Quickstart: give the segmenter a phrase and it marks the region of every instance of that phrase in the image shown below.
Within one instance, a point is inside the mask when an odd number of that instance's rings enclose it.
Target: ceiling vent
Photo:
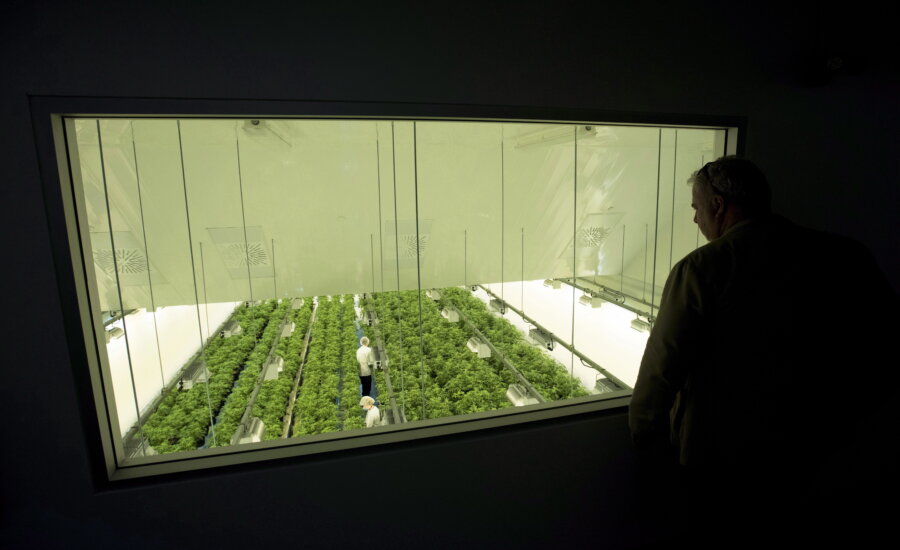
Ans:
[[[593,250],[598,250],[606,241],[624,217],[624,212],[608,212],[606,213],[596,213],[586,214],[583,219],[575,234],[575,238],[569,241],[567,248],[563,252],[560,257],[564,257],[572,253],[573,241],[578,251]]]
[[[98,269],[113,279],[118,278],[120,284],[124,286],[135,285],[146,285],[148,281],[148,264],[147,257],[143,248],[131,231],[116,231],[111,234],[107,232],[91,232],[91,244],[94,262]]]
[[[430,247],[431,220],[421,219],[417,225],[415,220],[384,220],[384,232],[386,245],[385,260],[399,260],[401,268],[414,268],[418,260],[426,255]],[[392,252],[396,250],[396,255]],[[396,241],[396,249],[394,245]]]
[[[249,271],[251,277],[271,277],[273,273],[271,257],[266,246],[267,241],[261,226],[247,226],[246,228],[240,227],[211,227],[207,229],[220,254],[222,260],[233,279],[246,279]]]

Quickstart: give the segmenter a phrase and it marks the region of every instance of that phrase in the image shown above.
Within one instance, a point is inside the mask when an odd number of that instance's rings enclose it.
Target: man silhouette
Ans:
[[[646,346],[629,411],[629,425],[637,448],[662,457],[676,455],[686,477],[690,517],[694,530],[712,536],[746,537],[752,532],[768,532],[774,524],[806,538],[810,527],[826,517],[852,511],[844,500],[856,501],[869,483],[881,480],[892,468],[886,444],[897,432],[888,396],[895,393],[896,367],[885,368],[884,346],[895,334],[897,297],[866,248],[849,239],[800,227],[770,212],[771,191],[764,175],[751,161],[735,157],[725,157],[705,165],[690,178],[695,223],[710,242],[692,252],[674,266],[665,285],[659,312]]]

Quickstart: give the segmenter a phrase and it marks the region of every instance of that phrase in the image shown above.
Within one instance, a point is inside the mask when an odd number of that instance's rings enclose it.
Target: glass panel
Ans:
[[[483,350],[479,353],[474,342],[482,337],[493,338],[488,331],[462,303],[474,302],[480,315],[484,311],[483,304],[472,295],[487,295],[477,285],[501,282],[502,204],[501,125],[485,123],[418,122],[416,126],[417,137],[418,203],[420,221],[431,225],[430,241],[420,254],[422,292],[416,297],[421,303],[421,335],[425,368],[425,418],[435,418],[497,409],[509,406],[506,396],[505,368],[495,352],[489,358]]]
[[[377,297],[377,316],[381,333],[385,343],[386,362],[397,413],[395,420],[417,420],[423,417],[423,375],[425,367],[421,353],[418,325],[418,302],[409,291],[418,289],[420,252],[430,250],[430,223],[423,221],[417,224],[416,185],[417,174],[415,160],[415,123],[394,121],[387,127],[379,127],[379,142],[389,154],[391,172],[389,186],[382,186],[388,208],[383,208],[382,231],[387,269],[385,273],[385,287],[387,292]]]
[[[114,410],[110,413],[113,429],[120,435],[136,422],[140,410],[138,402],[129,354],[129,345],[123,313],[124,309],[120,289],[120,271],[124,279],[129,277],[127,273],[128,260],[134,252],[133,237],[117,218],[114,222],[109,210],[108,185],[102,140],[100,121],[93,119],[78,120],[74,125],[78,164],[74,170],[83,192],[80,210],[83,216],[81,224],[87,228],[85,251],[91,253],[90,263],[93,267],[94,281],[97,287],[96,302],[100,309],[99,318],[95,318],[95,322],[102,326],[100,342],[106,352],[105,358],[108,377],[104,383],[111,391],[107,398]],[[115,242],[116,233],[120,234],[120,245],[131,247],[120,252]],[[122,236],[127,233],[131,240]]]
[[[407,369],[410,358],[401,326],[414,320],[411,312],[400,307],[399,295],[402,272],[408,277],[409,266],[408,257],[401,258],[399,252],[410,242],[400,243],[411,234],[406,226],[401,235],[397,195],[396,144],[395,122],[373,122],[374,138],[372,145],[375,161],[374,184],[377,197],[366,206],[378,215],[377,231],[369,235],[370,242],[374,242],[372,255],[375,272],[374,287],[359,297],[359,329],[356,336],[364,335],[368,340],[373,356],[372,386],[370,392],[383,423],[398,424],[405,420],[406,398],[406,371],[414,378],[414,369]],[[359,411],[359,416],[345,423],[345,429],[366,426],[363,411]],[[363,393],[361,377],[355,400]],[[362,374],[355,362],[356,374]],[[416,348],[419,342],[408,342]],[[418,386],[412,382],[412,390]]]
[[[519,372],[509,391],[517,406],[536,401],[551,401],[584,394],[583,388],[571,377],[574,365],[572,353],[564,346],[550,343],[572,342],[573,288],[560,282],[574,277],[576,251],[573,247],[575,224],[575,142],[579,127],[575,125],[540,124],[504,124],[504,285],[500,296],[512,307],[502,316],[518,335],[515,349],[509,351]]]
[[[671,264],[701,243],[691,218],[689,174],[722,153],[725,131],[565,124],[424,121],[84,119],[74,121],[76,140],[71,150],[94,269],[90,276],[109,336],[104,376],[112,390],[113,418],[127,458],[360,429],[375,422],[394,425],[629,389],[634,382],[652,314]],[[359,405],[361,395],[372,396],[375,414]]]
[[[578,233],[582,261],[579,265],[579,305],[576,309],[575,347],[593,362],[593,368],[580,370],[580,378],[595,392],[603,393],[633,386],[648,333],[632,330],[631,321],[642,311],[646,321],[649,314],[652,283],[652,255],[656,231],[657,185],[660,130],[655,128],[617,127],[593,127],[593,135],[579,141],[579,160],[578,203],[582,227]]]
[[[111,327],[123,329],[125,334],[120,339],[111,338],[107,346],[116,395],[123,394],[124,386],[132,386],[134,406],[120,410],[119,417],[125,442],[125,456],[142,456],[150,450],[142,426],[147,412],[166,383],[158,347],[150,272],[150,263],[143,224],[142,205],[133,139],[133,128],[128,120],[99,120],[105,188],[111,230],[110,249],[94,248],[95,261],[109,272],[113,270],[122,301]],[[117,398],[117,403],[122,404],[121,398]]]

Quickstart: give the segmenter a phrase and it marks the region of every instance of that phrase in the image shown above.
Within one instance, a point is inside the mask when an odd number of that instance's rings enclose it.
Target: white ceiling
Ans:
[[[83,191],[82,215],[87,221],[102,310],[368,291],[436,287],[487,282],[571,277],[576,263],[578,275],[623,275],[632,280],[652,279],[652,252],[657,252],[657,285],[661,285],[672,262],[699,244],[690,216],[690,188],[683,184],[692,171],[721,152],[722,131],[613,126],[584,128],[564,125],[500,123],[320,120],[181,120],[82,120],[76,121],[77,148],[71,148],[81,169],[75,181]],[[420,255],[416,259],[416,230]]]

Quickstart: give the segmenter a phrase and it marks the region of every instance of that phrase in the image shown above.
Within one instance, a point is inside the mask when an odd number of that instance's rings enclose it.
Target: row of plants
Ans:
[[[252,393],[257,384],[268,357],[282,328],[282,321],[287,317],[290,305],[290,301],[284,301],[276,306],[270,315],[269,322],[244,364],[235,384],[219,414],[217,422],[213,433],[214,439],[210,446],[218,447],[230,445],[235,432],[238,428]]]
[[[506,389],[511,380],[510,373],[491,362],[478,359],[465,346],[469,336],[468,331],[458,324],[449,323],[442,318],[437,304],[423,295],[422,302],[421,342],[419,322],[419,296],[415,290],[376,294],[363,302],[376,308],[380,328],[390,362],[390,370],[394,392],[399,406],[403,406],[407,420],[443,417],[497,409],[511,406],[505,396]]]
[[[340,430],[340,421],[336,402],[339,382],[338,369],[341,356],[340,328],[339,324],[340,310],[340,298],[336,297],[319,297],[318,302],[316,320],[312,328],[309,351],[303,374],[303,378],[294,407],[294,423],[292,429],[292,436],[334,432]]]
[[[289,320],[294,323],[295,327],[291,335],[281,339],[276,346],[276,354],[284,359],[284,366],[283,370],[276,379],[263,381],[254,404],[251,415],[260,418],[264,424],[263,440],[281,439],[284,426],[284,419],[295,377],[302,361],[303,344],[308,330],[313,308],[313,300],[308,297],[300,308],[291,312]]]
[[[474,413],[511,406],[505,395],[507,386],[517,378],[495,358],[479,359],[465,347],[471,333],[462,323],[449,323],[440,316],[441,307],[449,303],[462,311],[549,401],[588,394],[581,384],[541,350],[525,342],[521,333],[509,322],[490,313],[483,302],[461,288],[442,289],[443,299],[437,303],[414,291],[379,293],[360,300],[361,309],[374,308],[379,318],[379,328],[390,362],[394,395],[409,421]],[[274,352],[285,359],[285,367],[277,379],[262,382],[252,413],[264,421],[266,440],[281,438],[286,405],[301,361],[300,355],[313,308],[313,299],[307,299],[299,310],[290,310],[288,301],[278,305],[272,300],[252,307],[239,306],[232,317],[244,328],[241,336],[211,339],[203,353],[210,372],[207,397],[207,384],[199,383],[189,390],[170,392],[144,426],[144,434],[160,454],[200,447],[209,430],[211,418],[218,417],[212,444],[216,446],[229,445],[285,317],[297,325],[291,336],[280,340]],[[358,347],[353,296],[320,297],[315,322],[311,327],[308,357],[294,409],[293,436],[363,428],[365,415],[359,405],[358,367],[355,354]],[[383,371],[375,370],[374,380],[384,399],[379,405],[384,416],[390,407]],[[374,344],[376,337],[374,327],[362,328]]]
[[[579,380],[571,376],[561,365],[542,350],[526,342],[521,332],[504,318],[496,316],[489,311],[485,303],[464,289],[452,287],[441,290],[442,300],[451,304],[464,313],[469,319],[548,401],[552,401],[586,395],[589,393],[581,384]]]
[[[356,313],[352,295],[344,295],[341,304],[340,326],[341,358],[339,365],[341,379],[341,386],[339,412],[342,423],[341,430],[347,430],[365,427],[365,415],[363,409],[359,406],[360,394],[359,366],[356,357],[359,344],[356,334]]]
[[[270,301],[248,307],[243,304],[236,309],[230,319],[238,322],[242,329],[241,334],[225,338],[212,337],[200,354],[208,369],[208,382],[194,384],[190,389],[169,391],[142,427],[143,434],[158,453],[168,453],[194,449],[202,445],[212,422],[233,387],[235,377],[240,370],[241,366],[256,346],[258,339],[268,324],[275,307],[274,301]]]

